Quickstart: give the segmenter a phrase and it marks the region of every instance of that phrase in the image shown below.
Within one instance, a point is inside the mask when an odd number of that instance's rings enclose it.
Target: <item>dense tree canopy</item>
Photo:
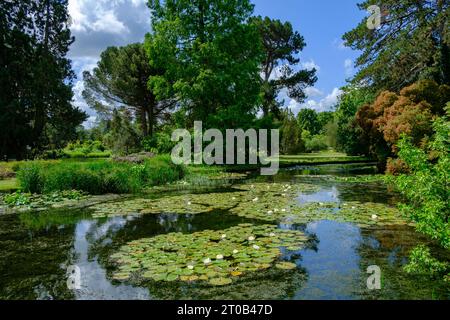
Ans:
[[[298,55],[304,48],[306,44],[303,37],[298,32],[293,30],[291,23],[287,22],[283,23],[279,20],[273,20],[268,17],[257,17],[252,19],[252,23],[256,26],[260,34],[264,53],[261,70],[262,76],[262,91],[263,95],[262,110],[265,117],[271,112],[278,115],[279,104],[277,98],[282,89],[286,89],[289,97],[301,103],[305,100],[306,96],[304,89],[309,86],[313,86],[317,79],[315,69],[311,70],[301,69],[297,71],[294,68],[298,66],[300,62]],[[278,71],[279,75],[275,76],[273,71]]]
[[[71,69],[71,63],[66,57],[69,47],[74,40],[68,28],[67,0],[13,0],[0,2],[0,64],[1,68],[0,79],[0,125],[2,129],[0,133],[0,156],[22,158],[39,152],[50,145],[61,146],[75,136],[75,128],[86,119],[86,115],[78,109],[73,107],[71,102],[73,97],[72,86],[73,73]]]
[[[314,135],[319,134],[321,128],[317,112],[315,110],[306,108],[301,110],[300,111],[297,116],[298,120],[298,123],[301,129],[304,130],[308,131],[310,134]]]
[[[356,115],[356,121],[363,130],[368,142],[371,154],[376,156],[380,161],[384,161],[392,154],[397,152],[397,143],[402,135],[407,135],[410,141],[416,146],[423,146],[428,138],[430,138],[433,132],[432,128],[433,118],[438,115],[443,115],[446,101],[450,101],[450,87],[446,85],[440,86],[433,81],[429,80],[423,80],[401,90],[399,94],[393,92],[387,91],[382,92],[372,104],[368,104],[359,109]]]
[[[254,40],[259,37],[256,28],[248,23],[253,11],[253,5],[247,0],[233,0],[227,1],[205,0],[192,1],[186,0],[168,0],[164,1],[152,0],[148,2],[152,13],[153,33],[147,36],[146,44],[152,66],[167,66],[167,70],[160,76],[152,77],[150,84],[157,97],[161,98],[174,95],[177,99],[179,104],[185,111],[191,123],[195,120],[203,120],[205,127],[231,128],[246,127],[255,115],[260,92],[259,69],[262,52],[259,42]]]
[[[365,18],[355,29],[343,35],[347,45],[354,49],[361,50],[362,54],[357,61],[357,66],[362,67],[354,80],[358,83],[367,84],[378,90],[386,89],[396,91],[421,79],[431,79],[440,84],[450,84],[450,2],[445,0],[386,0],[381,2],[377,0],[366,0],[358,6],[364,11],[371,5],[381,5],[384,14],[380,28],[374,30],[368,29]]]

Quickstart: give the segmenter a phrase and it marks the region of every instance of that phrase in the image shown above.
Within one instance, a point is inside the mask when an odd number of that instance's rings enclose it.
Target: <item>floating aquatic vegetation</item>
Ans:
[[[293,209],[289,214],[284,217],[281,221],[286,224],[298,224],[321,220],[329,220],[341,222],[349,222],[354,223],[362,227],[393,225],[403,225],[408,224],[397,208],[385,204],[366,202],[346,202],[342,203],[308,203]]]
[[[397,209],[384,204],[368,202],[348,202],[344,203],[334,202],[317,202],[301,204],[296,199],[302,193],[312,193],[318,191],[320,187],[308,184],[255,183],[238,185],[231,192],[192,194],[177,195],[164,197],[157,199],[135,199],[98,205],[94,207],[94,217],[100,217],[133,214],[158,214],[163,213],[186,214],[199,214],[206,213],[216,210],[228,210],[229,213],[245,218],[259,220],[272,223],[299,224],[322,220],[330,220],[355,223],[363,227],[378,225],[407,224]]]
[[[250,273],[271,268],[278,260],[281,255],[281,248],[301,250],[309,240],[306,235],[298,231],[283,230],[271,225],[261,225],[242,224],[222,231],[205,231],[189,234],[173,233],[135,241],[131,242],[120,248],[119,252],[111,256],[111,260],[118,266],[118,271],[112,276],[116,280],[122,281],[134,278],[148,280],[169,282],[176,281],[192,282],[201,281],[220,286],[232,283],[234,278]],[[280,262],[284,269],[291,269],[292,265],[285,262]]]
[[[26,212],[30,211],[35,212],[45,211],[51,209],[81,209],[106,202],[119,199],[121,198],[121,196],[112,194],[96,196],[91,196],[79,191],[59,191],[48,194],[38,195],[40,194],[17,193],[6,195],[2,198],[0,198],[0,213],[9,213]]]
[[[198,214],[210,212],[214,210],[225,210],[237,205],[242,198],[242,193],[236,192],[229,192],[225,193],[214,193],[192,194],[169,196],[156,199],[137,198],[119,202],[113,202],[93,207],[94,211],[93,216],[96,218],[114,216],[120,216],[130,214],[157,214],[164,213],[187,214]]]
[[[114,216],[132,214],[155,214],[166,213],[189,214],[198,214],[210,212],[214,210],[229,210],[238,207],[233,213],[245,211],[249,202],[253,202],[253,207],[247,209],[253,211],[264,212],[258,218],[268,221],[275,221],[271,218],[263,219],[267,212],[266,208],[273,203],[286,203],[286,207],[289,201],[292,201],[297,193],[303,191],[314,191],[317,187],[305,184],[295,184],[297,185],[286,184],[259,183],[250,185],[239,185],[230,192],[191,194],[178,195],[163,197],[156,199],[145,199],[140,198],[94,206],[94,217],[99,218],[99,217]],[[286,208],[279,207],[280,212]]]
[[[387,181],[386,176],[379,174],[377,175],[356,175],[348,176],[326,175],[296,175],[295,177],[299,178],[316,179],[320,180],[337,182],[350,183],[369,183],[376,182],[383,183]]]

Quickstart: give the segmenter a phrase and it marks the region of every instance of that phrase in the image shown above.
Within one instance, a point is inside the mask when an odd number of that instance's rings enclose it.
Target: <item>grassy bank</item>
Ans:
[[[159,156],[152,159],[148,159],[144,163],[139,165],[127,163],[117,163],[107,160],[103,160],[83,162],[69,162],[65,161],[55,162],[45,162],[39,161],[26,163],[21,165],[17,173],[17,177],[21,189],[26,192],[37,193],[48,193],[56,191],[71,190],[77,190],[86,192],[90,194],[123,193],[137,193],[146,187],[159,185],[179,180],[184,176],[185,169],[181,166],[174,165],[169,156]]]
[[[327,164],[354,163],[361,163],[374,161],[371,159],[366,157],[358,156],[349,156],[345,154],[341,153],[333,152],[321,152],[319,153],[311,153],[295,155],[284,155],[280,156],[280,166],[283,167],[297,165],[304,165]]]

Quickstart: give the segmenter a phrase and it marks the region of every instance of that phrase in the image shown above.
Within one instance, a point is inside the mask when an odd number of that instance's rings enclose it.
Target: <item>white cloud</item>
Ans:
[[[82,79],[82,75],[83,71],[91,71],[96,65],[101,53],[109,46],[123,46],[131,43],[142,42],[146,33],[150,31],[150,11],[146,4],[148,0],[69,0],[68,8],[71,19],[70,29],[75,37],[75,41],[69,53],[69,57],[73,62],[73,68],[77,75],[77,79],[73,86],[74,94],[74,105],[87,112],[89,117],[85,124],[86,128],[90,126],[95,122],[96,114],[94,110],[90,109],[82,97],[82,93],[84,86]]]
[[[92,24],[92,29],[97,32],[101,32],[117,34],[130,33],[129,29],[120,21],[118,19],[115,14],[113,10],[109,10],[99,15],[97,20]]]
[[[345,50],[350,49],[349,47],[345,46],[345,41],[341,39],[335,38],[337,39],[334,39],[332,44],[334,48],[338,49],[339,50]]]
[[[110,46],[120,46],[135,42],[139,42],[143,41],[145,35],[150,29],[150,11],[146,4],[146,0],[69,0],[69,13],[71,17],[71,29],[72,33],[75,37],[75,42],[72,46],[69,54],[71,58],[83,57],[87,56],[94,57],[98,57],[103,50]]]
[[[338,88],[334,88],[331,93],[329,93],[325,98],[318,100],[309,99],[304,103],[300,104],[292,98],[289,103],[288,108],[292,110],[294,114],[298,114],[299,111],[306,108],[313,109],[318,112],[331,111],[338,102],[338,100],[343,91]]]
[[[305,93],[309,98],[323,96],[324,93],[320,90],[314,87],[307,87],[304,91]]]
[[[344,62],[345,73],[346,77],[349,77],[353,75],[354,71],[353,60],[351,59],[346,59]]]
[[[304,62],[301,63],[302,68],[308,70],[316,69],[318,73],[320,70],[320,66],[318,66],[311,58],[311,60]]]

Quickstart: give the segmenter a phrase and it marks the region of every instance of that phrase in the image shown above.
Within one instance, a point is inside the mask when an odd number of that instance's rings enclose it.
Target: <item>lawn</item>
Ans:
[[[329,164],[352,163],[359,163],[370,162],[374,160],[366,157],[360,156],[347,156],[347,154],[330,151],[325,152],[313,153],[294,155],[284,155],[280,156],[280,165],[283,166],[299,165],[306,164],[304,165],[321,164]]]
[[[17,179],[13,178],[12,179],[0,180],[0,192],[4,192],[13,191],[17,190],[19,187]]]

